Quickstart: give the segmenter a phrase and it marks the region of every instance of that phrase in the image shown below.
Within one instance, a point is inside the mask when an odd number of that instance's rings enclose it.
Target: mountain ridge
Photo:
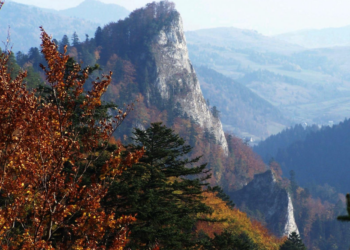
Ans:
[[[260,140],[263,138],[275,133],[281,128],[291,123],[282,114],[278,108],[256,94],[243,84],[238,81],[234,80],[219,73],[212,69],[202,66],[195,66],[196,72],[201,83],[201,87],[204,97],[209,100],[212,106],[216,106],[220,112],[220,117],[226,131],[229,131],[242,138],[252,137],[255,140]],[[266,125],[268,124],[275,124],[276,128]]]
[[[98,0],[85,0],[77,6],[72,8],[61,10],[58,13],[68,16],[75,17],[91,21],[98,24],[102,26],[107,24],[110,22],[117,22],[118,20],[126,18],[131,12],[122,6],[116,4],[112,4],[104,3]]]
[[[291,32],[285,33],[280,34],[272,37],[279,39],[283,41],[288,41],[295,44],[308,48],[321,48],[341,46],[350,46],[350,25],[339,27],[333,27],[318,29],[309,29]]]
[[[60,40],[64,35],[68,35],[69,39],[75,31],[81,39],[87,35],[92,37],[97,27],[105,25],[112,21],[116,22],[122,18],[125,18],[130,12],[123,7],[115,4],[106,4],[96,0],[88,0],[88,2],[84,1],[79,6],[60,11],[49,9],[40,8],[32,5],[23,4],[12,1],[7,2],[2,8],[0,18],[0,41],[7,41],[8,26],[10,26],[11,39],[14,43],[12,48],[14,52],[21,51],[27,52],[32,47],[37,47],[40,43],[40,31],[39,27],[41,26],[56,39]],[[101,12],[100,15],[96,15],[96,12]],[[21,37],[26,37],[25,42]],[[82,7],[85,11],[80,11]],[[90,18],[95,16],[97,18]],[[76,14],[80,12],[82,14]],[[77,17],[71,17],[75,15]]]

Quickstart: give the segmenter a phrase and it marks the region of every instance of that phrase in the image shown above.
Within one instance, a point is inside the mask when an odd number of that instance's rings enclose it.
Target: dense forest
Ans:
[[[328,126],[320,128],[317,126],[309,126],[304,128],[300,125],[295,126],[267,139],[267,140],[254,147],[254,151],[261,155],[266,163],[272,158],[281,164],[281,167],[284,173],[288,173],[292,170],[296,173],[298,182],[303,186],[308,187],[312,184],[329,185],[335,188],[339,192],[346,193],[350,190],[350,186],[347,177],[349,173],[347,166],[349,165],[349,158],[348,156],[349,146],[347,142],[350,132],[349,127],[350,121],[347,119],[340,123],[331,127]]]
[[[259,142],[259,144],[252,147],[254,151],[261,156],[265,163],[269,163],[271,159],[276,158],[277,154],[280,150],[283,150],[288,147],[292,144],[298,141],[303,141],[306,137],[306,136],[312,132],[315,132],[319,130],[319,127],[315,125],[313,126],[304,126],[299,124],[286,129],[279,133],[275,135],[269,137],[263,141]]]

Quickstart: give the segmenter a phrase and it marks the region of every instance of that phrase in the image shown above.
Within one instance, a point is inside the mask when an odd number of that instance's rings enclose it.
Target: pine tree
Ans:
[[[220,112],[217,108],[216,106],[213,106],[211,110],[211,112],[215,118],[219,118],[220,116]]]
[[[281,245],[280,250],[306,250],[306,248],[302,241],[300,237],[296,232],[292,232],[289,236],[287,240]]]
[[[19,51],[19,52],[16,53],[16,60],[19,65],[19,66],[23,67],[23,66],[28,60],[28,55],[25,54]]]
[[[41,70],[40,65],[42,63],[44,63],[44,59],[41,54],[38,48],[34,47],[31,47],[28,53],[28,58],[29,62],[33,65],[33,67],[36,71],[40,71]]]
[[[75,47],[79,46],[79,38],[76,32],[74,32],[72,36],[72,45]]]
[[[102,45],[103,41],[103,35],[101,27],[99,26],[96,31],[95,34],[95,43],[97,47]]]
[[[258,247],[248,235],[244,233],[240,234],[234,234],[226,230],[225,230],[220,234],[216,234],[215,232],[215,237],[212,239],[203,233],[199,235],[200,244],[204,250],[256,250],[260,249]]]
[[[225,204],[232,209],[233,209],[235,205],[229,196],[229,195],[226,194],[223,189],[219,186],[216,186],[212,188],[210,187],[209,186],[209,190],[217,193],[216,196],[227,203]]]
[[[66,45],[68,49],[70,46],[69,40],[67,35],[64,35],[62,38],[62,39],[59,44],[59,52],[62,53],[64,52],[64,48]]]
[[[19,73],[21,72],[21,68],[20,67],[17,63],[16,59],[14,55],[15,54],[11,52],[10,51],[9,56],[7,63],[8,70],[10,73],[11,79],[12,79],[16,78]]]
[[[131,240],[129,245],[130,249],[148,249],[153,247],[157,244],[163,249],[191,249],[195,244],[193,229],[197,220],[196,213],[210,213],[211,209],[202,202],[203,187],[208,186],[204,181],[210,177],[205,170],[206,165],[195,166],[200,158],[189,159],[185,158],[191,152],[191,147],[171,129],[164,126],[160,123],[153,123],[150,128],[144,131],[135,128],[134,135],[134,140],[139,146],[131,146],[131,151],[144,147],[145,155],[141,158],[139,163],[124,171],[119,181],[114,184],[114,189],[106,199],[106,203],[117,208],[115,212],[120,215],[136,214],[137,222],[130,226]],[[116,201],[115,196],[121,197]]]

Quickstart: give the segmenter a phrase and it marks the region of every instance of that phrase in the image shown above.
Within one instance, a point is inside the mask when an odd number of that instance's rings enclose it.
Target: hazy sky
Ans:
[[[205,28],[228,26],[255,30],[266,35],[270,35],[303,29],[313,28],[338,27],[350,25],[350,0],[173,0],[176,4],[177,8],[183,17],[185,29],[190,30]],[[41,7],[59,9],[63,9],[76,6],[84,0],[13,0],[21,3],[35,5]],[[143,6],[153,0],[101,0],[102,2],[119,4],[130,10]],[[99,15],[104,13],[95,13]]]

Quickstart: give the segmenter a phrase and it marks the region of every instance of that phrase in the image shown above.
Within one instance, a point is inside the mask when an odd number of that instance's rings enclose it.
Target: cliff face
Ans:
[[[263,216],[268,229],[276,235],[279,236],[288,236],[290,233],[295,232],[299,233],[294,217],[294,211],[292,201],[289,195],[285,189],[279,186],[271,170],[268,170],[267,172],[255,175],[254,179],[246,186],[233,194],[233,198],[238,207],[244,210],[247,209],[251,211],[259,211]]]
[[[113,55],[124,60],[131,62],[135,71],[131,78],[135,77],[138,87],[133,90],[135,95],[138,90],[145,99],[146,108],[155,108],[160,111],[166,113],[168,127],[173,125],[171,120],[178,116],[185,118],[191,118],[207,132],[211,133],[217,144],[220,144],[227,156],[228,148],[221,122],[218,118],[213,116],[204,98],[195,72],[189,59],[188,51],[181,16],[175,9],[175,5],[167,1],[148,3],[145,8],[135,10],[125,20],[109,24],[102,30],[96,33],[95,43],[102,50],[99,54],[101,64],[111,65],[110,69],[115,72],[120,72],[124,69],[113,63]],[[130,99],[124,99],[124,103],[129,103]]]
[[[225,138],[221,122],[218,118],[214,117],[210,111],[202,94],[201,88],[195,72],[189,59],[185,36],[184,36],[182,20],[180,16],[176,16],[170,24],[162,29],[154,38],[151,45],[151,50],[154,57],[156,70],[157,72],[153,87],[157,90],[161,98],[166,101],[172,100],[173,105],[179,103],[183,112],[196,121],[199,125],[213,134],[218,144],[220,144],[227,155],[228,149],[227,142]]]

